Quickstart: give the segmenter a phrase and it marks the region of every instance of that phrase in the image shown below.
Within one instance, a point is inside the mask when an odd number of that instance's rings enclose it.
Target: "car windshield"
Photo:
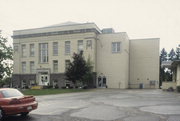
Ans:
[[[9,89],[7,90],[3,90],[2,93],[3,94],[5,98],[14,97],[15,97],[23,96],[23,94],[19,91],[15,89]]]

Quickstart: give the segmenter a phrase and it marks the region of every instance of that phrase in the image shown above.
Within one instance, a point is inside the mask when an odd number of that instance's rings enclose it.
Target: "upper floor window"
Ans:
[[[22,73],[26,73],[26,62],[22,62]]]
[[[44,63],[48,62],[48,43],[40,43],[39,46],[39,59],[41,63]]]
[[[56,72],[54,73],[58,72],[58,60],[53,60],[53,72]]]
[[[34,61],[30,61],[30,73],[35,73],[35,65]]]
[[[26,45],[24,44],[20,47],[22,47],[22,57],[26,57]]]
[[[31,57],[35,56],[35,48],[34,44],[30,44],[30,55]]]
[[[83,51],[83,40],[78,40],[78,52]]]
[[[18,52],[18,45],[14,45],[14,52]]]
[[[71,41],[65,41],[65,55],[69,55],[71,51],[70,42]]]
[[[53,55],[56,56],[58,55],[58,42],[53,42]]]
[[[120,42],[112,42],[112,53],[119,53],[120,51]]]
[[[93,49],[92,48],[92,40],[87,40],[86,43],[87,41],[86,45],[86,49],[89,48]]]

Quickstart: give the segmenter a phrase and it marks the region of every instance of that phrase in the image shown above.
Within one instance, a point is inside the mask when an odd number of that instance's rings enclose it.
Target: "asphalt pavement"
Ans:
[[[53,95],[41,96],[36,97],[39,103],[39,106],[37,110],[31,112],[27,117],[15,116],[11,116],[4,119],[7,121],[180,121],[180,93],[171,92],[167,92],[157,89],[147,89],[137,90],[133,89],[129,90],[109,89],[97,89],[87,92],[73,93]]]

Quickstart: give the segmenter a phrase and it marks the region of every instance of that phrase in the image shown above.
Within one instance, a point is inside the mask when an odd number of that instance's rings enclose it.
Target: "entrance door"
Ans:
[[[98,87],[106,87],[106,77],[105,76],[103,77],[99,76],[98,79]]]
[[[40,73],[39,78],[39,85],[48,86],[49,84],[49,75],[46,73]]]

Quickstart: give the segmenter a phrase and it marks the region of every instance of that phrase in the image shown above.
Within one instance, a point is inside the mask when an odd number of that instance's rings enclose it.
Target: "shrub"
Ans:
[[[177,86],[177,92],[180,92],[180,86]]]

